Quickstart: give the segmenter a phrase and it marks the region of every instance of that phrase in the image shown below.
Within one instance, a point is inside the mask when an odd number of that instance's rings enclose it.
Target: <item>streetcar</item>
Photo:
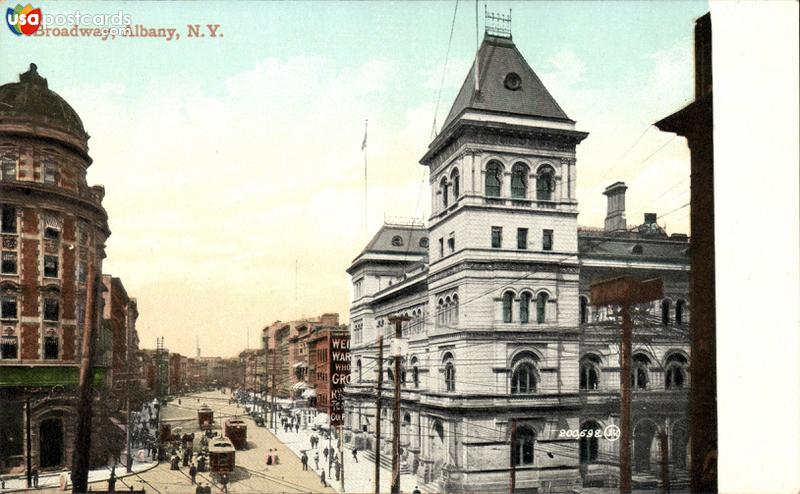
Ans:
[[[213,416],[214,414],[213,410],[208,405],[204,403],[197,411],[198,419],[199,426],[201,430],[211,430],[214,420]]]
[[[210,471],[217,474],[232,473],[235,467],[235,449],[232,443],[228,440],[224,438],[215,438],[209,441],[208,450]]]
[[[224,434],[231,442],[237,450],[245,449],[247,444],[247,425],[242,419],[229,419],[225,421],[224,428]]]

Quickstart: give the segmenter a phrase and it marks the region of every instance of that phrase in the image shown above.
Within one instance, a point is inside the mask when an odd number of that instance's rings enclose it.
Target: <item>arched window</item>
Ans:
[[[458,324],[459,320],[459,299],[457,294],[454,294],[453,297],[452,308],[453,306],[453,312],[452,323],[456,325]]]
[[[537,392],[538,374],[536,367],[536,362],[532,359],[524,359],[517,364],[513,369],[511,383],[511,394],[530,394]]]
[[[512,460],[514,465],[532,465],[534,462],[534,445],[536,438],[535,432],[529,426],[522,426],[516,428],[515,441],[512,445]]]
[[[529,323],[529,314],[531,298],[531,294],[528,292],[523,292],[520,296],[520,305],[519,310],[521,323]]]
[[[437,318],[436,318],[438,326],[443,327],[445,320],[445,303],[443,299],[439,299],[437,306]]]
[[[580,324],[584,324],[588,323],[589,319],[589,299],[585,296],[580,296],[579,300],[580,302]]]
[[[451,176],[452,191],[453,199],[457,199],[460,195],[460,175],[457,168],[452,171]]]
[[[455,392],[455,373],[454,360],[452,354],[448,353],[443,357],[444,371],[445,390],[448,392]]]
[[[512,316],[514,293],[509,291],[509,292],[504,293],[502,301],[503,315],[503,322],[508,323],[512,322]]]
[[[537,296],[536,301],[536,319],[538,324],[544,324],[546,321],[546,305],[548,301],[548,294],[544,292],[540,292]]]
[[[546,165],[539,168],[536,185],[537,185],[537,200],[544,201],[549,201],[553,200],[554,182],[554,169],[548,165]]]
[[[581,359],[580,366],[579,387],[583,390],[597,390],[599,387],[599,374],[601,362],[598,356],[592,354],[588,354]]]
[[[639,389],[643,390],[646,389],[649,381],[649,372],[650,360],[645,354],[637,354],[633,356],[633,363],[631,379],[631,385],[633,389]]]
[[[485,190],[486,196],[494,197],[498,197],[501,195],[502,173],[502,166],[496,162],[490,162],[486,168],[485,183]]]
[[[587,421],[581,426],[580,445],[580,462],[583,464],[592,463],[597,461],[599,454],[599,438],[598,431],[601,436],[603,430],[597,422],[593,421]]]
[[[418,360],[415,356],[411,359],[412,373],[412,379],[414,387],[417,388],[419,387],[419,375]]]
[[[356,364],[357,370],[357,374],[358,382],[361,382],[362,380],[362,361],[359,359]]]
[[[445,298],[444,307],[444,321],[445,325],[449,325],[451,323],[452,303],[450,297]]]
[[[665,389],[680,389],[686,387],[688,362],[684,356],[680,354],[674,354],[667,358],[665,370]]]
[[[448,205],[448,186],[446,177],[442,177],[440,184],[440,191],[442,200],[442,204],[445,209]]]
[[[668,299],[664,299],[661,303],[662,324],[667,326],[670,322],[670,302]]]
[[[522,163],[517,163],[512,167],[511,190],[511,194],[512,198],[527,198],[527,190],[528,170],[527,166]]]
[[[678,326],[684,324],[684,315],[686,303],[683,299],[676,301],[675,310],[675,322]]]

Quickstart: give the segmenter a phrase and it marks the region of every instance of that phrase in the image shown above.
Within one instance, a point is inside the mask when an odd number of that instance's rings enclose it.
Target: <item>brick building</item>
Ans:
[[[309,401],[310,406],[315,406],[320,411],[330,414],[331,400],[332,373],[331,360],[333,338],[343,339],[349,342],[350,334],[347,326],[335,325],[331,326],[319,326],[310,336],[308,342],[308,364],[309,368],[308,377],[308,383],[309,389],[313,390],[313,402]]]
[[[92,161],[88,153],[88,136],[77,113],[57,94],[48,88],[48,81],[39,74],[33,63],[29,70],[19,76],[19,82],[0,85],[0,199],[2,244],[0,278],[1,313],[0,330],[0,473],[24,470],[26,455],[30,454],[33,466],[41,471],[63,468],[71,464],[76,425],[78,373],[84,324],[88,320],[91,328],[98,328],[99,314],[86,314],[90,269],[99,278],[105,253],[105,243],[110,233],[103,204],[104,188],[86,184],[86,172]],[[104,460],[103,443],[93,440],[96,446],[94,462]],[[105,369],[96,367],[95,382],[103,382]],[[104,436],[100,419],[93,429],[98,436]],[[24,440],[26,427],[31,433],[30,450]],[[100,309],[99,295],[94,294],[96,310]],[[24,412],[27,399],[31,405],[29,415]],[[94,282],[98,294],[101,284]]]
[[[239,354],[239,359],[242,365],[243,373],[242,386],[246,391],[260,393],[263,387],[265,372],[265,367],[264,353],[263,349],[246,349]]]
[[[427,492],[507,492],[512,481],[516,493],[568,492],[582,485],[616,485],[620,442],[579,433],[618,424],[620,378],[633,380],[634,469],[639,488],[655,483],[660,459],[657,436],[665,434],[670,448],[669,469],[678,484],[686,474],[686,384],[688,380],[688,236],[667,234],[651,214],[637,228],[626,225],[624,183],[607,187],[608,213],[603,229],[578,227],[576,146],[586,137],[560,107],[514,45],[509,33],[487,31],[473,66],[455,100],[440,134],[433,139],[420,162],[430,170],[432,211],[427,228],[418,224],[385,224],[347,269],[354,287],[350,315],[352,368],[347,394],[344,440],[373,456],[376,421],[382,421],[382,448],[389,455],[392,435],[393,380],[401,380],[401,467],[415,473]],[[660,277],[664,282],[665,299],[637,309],[632,376],[620,376],[617,315],[607,308],[591,309],[591,283],[624,274],[642,278]],[[395,331],[388,318],[399,313],[411,319],[403,324],[402,373],[396,377],[389,345]],[[376,417],[376,356],[378,336],[384,336],[383,413]]]
[[[142,395],[143,387],[143,370],[139,353],[139,340],[136,324],[138,313],[136,299],[129,296],[122,282],[119,278],[104,274],[102,278],[104,288],[103,293],[103,317],[102,326],[104,330],[110,331],[110,346],[111,350],[108,374],[111,392],[109,397],[112,401],[112,410],[122,410],[127,406],[127,400],[131,400],[131,409],[139,409],[144,400]]]

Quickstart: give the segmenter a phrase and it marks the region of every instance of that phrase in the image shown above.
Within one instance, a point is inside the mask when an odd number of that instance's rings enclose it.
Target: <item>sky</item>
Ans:
[[[345,270],[386,218],[428,217],[430,197],[426,171],[418,162],[430,141],[434,120],[441,125],[469,69],[476,49],[475,3],[469,1],[421,2],[173,2],[57,2],[37,3],[44,14],[127,14],[133,26],[176,28],[181,38],[16,37],[4,26],[0,35],[0,83],[12,82],[34,61],[50,86],[74,107],[91,137],[89,184],[104,184],[111,231],[103,271],[120,278],[139,306],[138,328],[142,348],[154,347],[158,335],[172,351],[194,356],[196,336],[204,355],[232,356],[248,346],[258,346],[260,329],[273,321],[336,312],[347,322],[351,285]],[[626,182],[628,223],[641,223],[644,212],[657,212],[669,233],[688,232],[689,154],[684,140],[660,132],[650,125],[693,100],[693,23],[709,9],[706,2],[514,2],[488,1],[488,10],[511,14],[514,43],[579,129],[590,133],[577,149],[579,224],[602,227],[606,204],[601,190],[618,179]],[[369,120],[367,229],[364,224],[364,155],[361,150],[365,121]],[[220,24],[216,37],[189,38],[187,24]],[[479,3],[479,30],[482,38],[484,2]],[[452,46],[446,58],[455,5]],[[17,2],[2,2],[2,10]]]

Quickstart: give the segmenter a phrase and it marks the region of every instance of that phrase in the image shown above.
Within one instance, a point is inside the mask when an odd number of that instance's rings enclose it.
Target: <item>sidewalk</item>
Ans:
[[[69,479],[70,471],[64,471],[40,473],[38,487],[40,489],[49,489],[58,488],[60,484],[60,475],[66,473]],[[125,472],[125,467],[118,464],[115,470],[115,475],[117,479],[144,472],[158,465],[158,463],[150,461],[140,462],[134,460],[132,467],[133,473],[129,474]],[[6,488],[0,490],[3,494],[13,492],[28,491],[26,478],[24,474],[22,477],[7,478],[5,484]],[[88,483],[102,481],[107,481],[111,473],[111,466],[108,467],[89,471]],[[71,486],[71,482],[68,482],[68,486]],[[36,490],[34,487],[29,490]]]
[[[358,453],[359,461],[354,462],[350,448],[345,447],[344,454],[343,468],[345,481],[345,490],[342,489],[341,482],[336,480],[333,468],[329,469],[334,478],[332,480],[325,469],[326,478],[331,486],[341,493],[355,494],[374,493],[374,479],[375,463],[366,459],[362,451]],[[325,463],[322,450],[329,445],[319,434],[310,430],[300,429],[299,433],[291,432],[285,432],[279,425],[277,433],[269,429],[280,441],[288,447],[299,457],[304,449],[308,451],[309,461],[309,469],[319,474]],[[418,483],[416,476],[412,474],[401,474],[400,482],[401,492],[410,494]],[[380,492],[390,492],[391,488],[392,474],[391,470],[382,467],[380,473],[381,487]],[[313,433],[320,437],[320,442],[317,449],[311,449],[310,444],[310,437]],[[320,470],[315,469],[314,455],[318,452],[319,456]],[[331,440],[331,446],[337,449],[337,441]]]

